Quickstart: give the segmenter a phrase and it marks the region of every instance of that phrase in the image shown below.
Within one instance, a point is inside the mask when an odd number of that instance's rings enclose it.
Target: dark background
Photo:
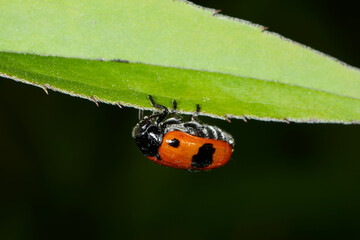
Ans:
[[[92,102],[50,91],[49,97],[41,89],[6,79],[0,79],[0,239],[126,239],[273,239],[336,238],[341,239],[359,236],[359,216],[360,150],[359,145],[360,127],[354,125],[274,123],[269,122],[233,120],[231,124],[224,121],[202,117],[203,121],[217,125],[232,133],[236,140],[236,149],[230,162],[222,168],[210,172],[196,173],[159,166],[142,156],[131,137],[131,129],[137,122],[137,110],[101,104],[99,108]],[[212,0],[194,1],[201,5],[222,10],[223,14],[237,17],[269,27],[273,31],[335,57],[355,66],[360,66],[359,35],[359,15],[357,5],[344,1],[321,1]]]

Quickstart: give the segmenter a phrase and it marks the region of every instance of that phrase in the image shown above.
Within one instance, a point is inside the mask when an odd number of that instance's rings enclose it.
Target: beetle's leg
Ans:
[[[177,108],[177,104],[176,100],[174,100],[172,101],[173,107],[173,112],[176,112]]]
[[[172,103],[173,103],[172,116],[173,117],[177,119],[182,119],[182,118],[177,112],[177,104],[176,100],[173,100]]]
[[[153,114],[149,116],[145,116],[143,120],[142,121],[144,124],[152,121],[152,119],[156,118],[160,118],[158,117],[162,116],[162,113],[153,113]],[[158,120],[158,119],[155,121],[157,125],[159,123]]]
[[[142,109],[140,109],[138,115],[139,120],[143,120],[144,116],[144,114],[142,113],[144,113]]]
[[[169,112],[167,108],[165,106],[161,105],[160,105],[156,103],[155,102],[152,96],[150,95],[148,96],[151,103],[153,107],[158,109],[162,110],[162,112],[155,114],[151,115],[150,118],[158,117],[158,120],[157,118],[156,123],[159,123],[163,121],[167,116]]]
[[[158,118],[155,122],[157,124],[158,124],[162,121],[163,121],[166,116],[164,117],[163,118],[164,113],[162,112],[156,112],[149,116],[145,116],[143,120],[145,122],[149,122],[153,120],[151,119]]]
[[[199,122],[198,115],[201,109],[199,104],[196,105],[196,110],[192,116],[191,115],[191,120],[194,121]]]

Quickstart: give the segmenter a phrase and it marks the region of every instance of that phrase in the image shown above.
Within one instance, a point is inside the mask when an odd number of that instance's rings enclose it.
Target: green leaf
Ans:
[[[244,117],[267,120],[289,120],[303,122],[337,122],[350,123],[360,120],[360,71],[325,55],[266,31],[262,27],[239,20],[219,15],[214,15],[214,10],[205,9],[183,1],[157,0],[110,0],[106,1],[88,0],[71,1],[67,0],[42,0],[36,1],[24,0],[0,1],[0,75],[20,81],[99,101],[143,108],[151,107],[146,98],[151,93],[160,103],[170,106],[172,98],[179,101],[179,108],[186,112],[193,112],[195,104],[200,103],[204,114],[217,117]],[[131,63],[104,61],[99,60],[125,59]]]
[[[11,78],[27,79],[27,83],[33,84],[63,92],[72,95],[110,103],[137,107],[150,106],[147,99],[148,94],[168,97],[158,97],[157,100],[166,105],[171,105],[171,99],[177,100],[180,108],[189,111],[194,111],[194,103],[200,103],[205,113],[211,116],[224,116],[231,112],[233,117],[246,115],[247,117],[265,119],[271,118],[283,120],[290,117],[296,121],[317,121],[314,116],[323,121],[331,121],[344,118],[348,121],[353,121],[353,117],[360,118],[359,100],[319,91],[281,83],[271,82],[225,74],[133,63],[110,62],[54,57],[43,57],[35,55],[29,55],[10,53],[0,53],[0,70]]]

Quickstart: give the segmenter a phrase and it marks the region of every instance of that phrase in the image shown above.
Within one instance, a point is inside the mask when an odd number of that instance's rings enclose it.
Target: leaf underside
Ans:
[[[107,1],[87,0],[72,1],[68,0],[42,0],[36,1],[24,0],[0,1],[0,75],[23,82],[96,101],[140,108],[152,109],[146,97],[150,94],[160,103],[170,107],[173,99],[177,100],[182,113],[193,113],[196,103],[202,106],[202,114],[218,118],[230,117],[280,121],[357,123],[360,119],[360,71],[325,55],[274,34],[264,31],[263,27],[223,16],[214,14],[214,10],[201,8],[185,1],[155,0],[111,0]],[[122,59],[130,62],[110,61],[113,59]]]
[[[133,63],[77,59],[54,57],[48,57],[26,54],[7,53],[1,52],[0,57],[0,71],[8,77],[31,84],[77,96],[107,103],[151,109],[147,98],[149,94],[157,96],[156,100],[165,105],[170,106],[172,99],[177,100],[181,113],[192,113],[195,109],[195,102],[200,104],[204,114],[216,117],[224,117],[231,113],[228,117],[243,117],[267,120],[300,121],[312,122],[323,121],[337,122],[341,119],[350,122],[360,119],[359,105],[360,101],[356,99],[297,86],[225,74]],[[186,100],[182,99],[185,94],[187,96]]]

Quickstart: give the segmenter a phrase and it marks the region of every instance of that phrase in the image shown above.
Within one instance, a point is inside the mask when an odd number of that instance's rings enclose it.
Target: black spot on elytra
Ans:
[[[175,138],[173,139],[169,142],[169,145],[175,148],[177,148],[178,147],[180,143],[178,139]]]
[[[191,166],[195,168],[204,168],[211,165],[213,161],[213,155],[215,151],[215,149],[212,144],[207,143],[205,144],[199,148],[199,150],[197,154],[193,156]]]

